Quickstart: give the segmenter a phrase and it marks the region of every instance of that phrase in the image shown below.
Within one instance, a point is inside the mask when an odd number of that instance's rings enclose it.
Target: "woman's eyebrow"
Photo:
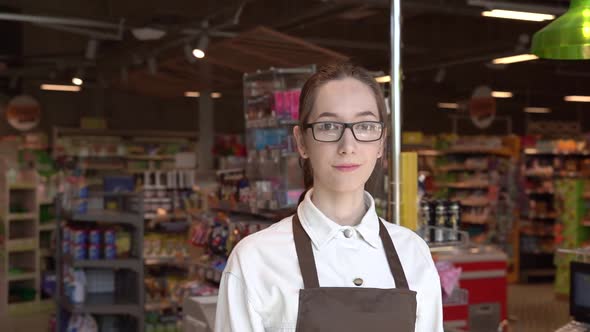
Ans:
[[[366,111],[362,112],[356,114],[357,119],[359,117],[368,116],[372,116],[376,118],[378,118],[375,114],[374,112],[369,111]]]
[[[374,112],[368,111],[365,111],[358,113],[354,116],[357,118],[367,116],[371,116],[377,118],[379,117],[377,116],[376,116]],[[320,114],[319,115],[315,120],[320,119],[323,117],[327,117],[338,118],[338,114],[331,112],[324,112]]]
[[[317,118],[318,119],[324,117],[337,117],[339,116],[335,113],[331,112],[324,112],[320,114]]]

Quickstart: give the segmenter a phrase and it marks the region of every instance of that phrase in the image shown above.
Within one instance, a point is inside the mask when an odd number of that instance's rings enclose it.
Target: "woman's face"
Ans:
[[[309,158],[312,164],[315,188],[321,187],[326,190],[340,192],[363,190],[366,182],[372,173],[378,158],[383,154],[383,135],[380,140],[372,142],[360,142],[356,140],[350,128],[345,129],[341,139],[335,142],[320,142],[315,140],[311,128],[304,130],[296,126],[293,131],[297,141],[299,152],[302,158]],[[369,87],[354,78],[330,81],[322,86],[318,91],[313,109],[308,119],[307,123],[331,121],[349,123],[364,121],[381,121],[375,98]]]

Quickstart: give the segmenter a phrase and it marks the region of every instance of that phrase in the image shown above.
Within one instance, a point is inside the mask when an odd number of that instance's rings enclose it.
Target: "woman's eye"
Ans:
[[[337,126],[335,124],[331,123],[325,123],[321,125],[320,129],[323,130],[333,130],[337,129]]]

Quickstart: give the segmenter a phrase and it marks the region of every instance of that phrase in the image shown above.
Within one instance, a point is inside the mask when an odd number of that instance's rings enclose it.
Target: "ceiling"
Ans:
[[[0,0],[0,8],[13,9],[23,14],[84,18],[118,24],[123,17],[125,28],[122,41],[101,41],[96,60],[84,60],[88,37],[27,23],[23,24],[22,53],[12,58],[6,56],[2,58],[8,65],[0,74],[8,78],[17,74],[25,79],[46,80],[67,80],[79,66],[84,66],[90,81],[123,89],[129,89],[129,82],[122,84],[122,68],[128,71],[133,88],[149,85],[147,89],[135,89],[151,94],[157,94],[154,81],[173,87],[167,79],[185,81],[176,90],[171,88],[165,95],[170,96],[192,84],[197,87],[209,84],[228,93],[241,94],[241,72],[266,63],[289,66],[283,56],[264,53],[266,62],[255,63],[224,48],[233,37],[263,26],[270,31],[294,37],[309,44],[314,44],[376,71],[389,71],[389,1],[371,0],[224,0],[171,0],[164,2],[157,0],[105,0],[80,3],[76,0],[35,1],[31,0]],[[499,113],[514,117],[516,122],[524,122],[525,116],[521,109],[526,106],[553,107],[554,113],[539,118],[578,118],[585,105],[565,103],[562,96],[573,94],[589,94],[590,62],[535,61],[499,67],[489,66],[490,60],[496,57],[526,51],[532,34],[546,24],[481,17],[482,7],[470,6],[467,0],[404,0],[402,4],[403,27],[404,113],[404,129],[438,131],[449,124],[448,117],[435,106],[440,101],[451,102],[469,98],[475,87],[484,84],[498,90],[515,92],[514,98],[498,101]],[[218,35],[210,37],[211,58],[191,65],[184,56],[183,45],[187,37],[197,40],[199,35],[186,33],[199,30],[205,20]],[[145,26],[166,30],[166,36],[156,41],[139,41],[132,36],[131,29]],[[555,0],[522,1],[509,3],[542,5],[565,11],[569,1]],[[200,73],[206,70],[207,63],[213,66],[212,74],[223,78],[206,83]],[[159,65],[157,74],[150,73],[146,65],[149,57],[154,57]],[[432,115],[432,123],[424,122],[424,114]],[[515,124],[516,131],[523,131],[523,124]],[[218,58],[213,57],[217,46]],[[222,56],[224,64],[218,64]]]

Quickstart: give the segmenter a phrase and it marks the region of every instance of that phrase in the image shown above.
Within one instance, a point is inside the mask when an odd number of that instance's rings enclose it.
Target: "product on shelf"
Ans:
[[[430,201],[422,200],[420,204],[420,225],[419,230],[426,242],[433,244],[439,244],[447,242],[452,242],[459,241],[463,235],[459,232],[461,228],[461,207],[458,202],[446,201]]]
[[[131,236],[129,232],[119,227],[106,226],[100,227],[95,227],[73,226],[67,225],[63,227],[62,250],[63,254],[71,254],[74,260],[89,260],[125,258],[130,257],[131,243]]]

